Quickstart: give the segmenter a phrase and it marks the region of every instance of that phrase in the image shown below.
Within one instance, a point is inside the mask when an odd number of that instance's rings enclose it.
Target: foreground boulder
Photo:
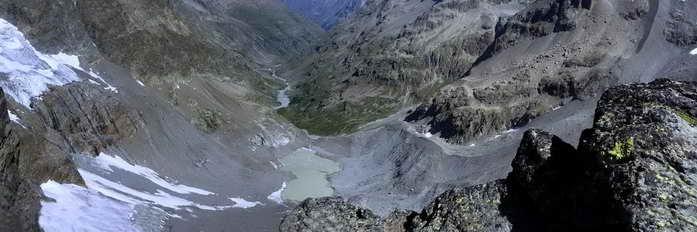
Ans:
[[[652,83],[617,87],[606,93],[598,104],[593,128],[585,131],[582,136],[579,148],[586,155],[594,157],[603,165],[603,181],[607,181],[609,192],[608,210],[625,231],[697,231],[697,84],[659,80]]]
[[[381,231],[383,223],[380,218],[367,209],[362,209],[345,202],[340,198],[335,198],[329,197],[318,199],[309,199],[305,201],[295,209],[291,213],[282,224],[282,230],[287,231],[343,231],[349,229],[359,231]]]
[[[555,136],[543,131],[534,129],[526,132],[512,165],[514,170],[505,180],[448,191],[434,200],[421,212],[396,212],[387,218],[379,218],[367,210],[352,206],[336,198],[307,200],[289,214],[282,222],[280,231],[517,231],[697,231],[697,225],[697,116],[697,84],[659,80],[649,84],[638,84],[616,87],[606,92],[598,104],[593,128],[584,131],[577,149]]]

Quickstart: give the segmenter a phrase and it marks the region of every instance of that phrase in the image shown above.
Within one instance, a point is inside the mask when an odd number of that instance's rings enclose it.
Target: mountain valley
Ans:
[[[697,2],[678,0],[323,0],[117,0],[106,2],[91,0],[0,0],[0,221],[0,231],[436,231],[690,231],[695,229],[695,152],[697,137]]]

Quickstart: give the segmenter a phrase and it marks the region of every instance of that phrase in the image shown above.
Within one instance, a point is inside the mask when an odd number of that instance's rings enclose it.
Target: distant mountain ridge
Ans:
[[[366,0],[282,0],[289,8],[308,18],[312,21],[320,25],[323,29],[328,30],[332,29],[337,24],[347,17],[355,10],[362,6]]]

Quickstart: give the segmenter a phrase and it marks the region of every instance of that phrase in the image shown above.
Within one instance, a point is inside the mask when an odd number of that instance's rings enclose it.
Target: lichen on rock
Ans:
[[[631,137],[624,141],[616,142],[612,148],[612,149],[607,152],[606,155],[609,156],[609,159],[617,161],[618,160],[622,160],[629,157],[634,150],[634,139],[635,138]]]

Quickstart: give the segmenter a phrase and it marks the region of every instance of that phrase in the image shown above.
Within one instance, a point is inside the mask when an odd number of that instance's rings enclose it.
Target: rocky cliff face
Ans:
[[[60,149],[70,153],[80,153],[96,155],[116,142],[134,136],[142,122],[139,115],[130,109],[113,94],[108,91],[99,88],[95,88],[86,83],[75,83],[52,91],[43,96],[42,101],[35,103],[34,108],[40,121],[44,123],[48,134],[58,137],[55,143],[61,144]]]
[[[617,84],[652,80],[656,75],[688,81],[694,71],[685,59],[692,42],[690,29],[696,21],[689,13],[697,9],[694,3],[646,0],[640,1],[619,1],[552,0],[534,1],[477,1],[450,0],[446,1],[370,1],[350,19],[333,32],[330,39],[318,49],[319,54],[310,58],[301,76],[307,79],[296,87],[290,107],[281,113],[300,127],[316,134],[338,134],[352,132],[359,126],[409,106],[420,105],[405,119],[453,143],[464,144],[479,137],[492,135],[527,124],[530,120],[573,101],[596,99],[606,89]],[[649,54],[661,54],[657,59]]]
[[[362,6],[365,0],[283,0],[284,3],[290,8],[300,14],[303,15],[321,26],[323,29],[328,30],[332,29],[335,25],[340,23],[349,16],[356,10]]]
[[[72,159],[72,155],[80,153],[96,155],[115,143],[134,134],[141,122],[139,116],[126,109],[124,105],[118,102],[112,92],[84,83],[76,83],[45,93],[42,101],[33,106],[37,113],[27,112],[22,115],[23,120],[10,123],[8,115],[9,110],[7,100],[3,96],[0,112],[4,112],[3,123],[4,132],[0,146],[0,174],[2,178],[0,189],[1,214],[9,216],[3,218],[3,222],[0,228],[7,231],[40,231],[38,222],[41,206],[39,202],[43,196],[39,185],[49,180],[85,185]]]
[[[592,99],[606,88],[619,82],[620,76],[615,70],[618,60],[635,52],[637,44],[626,42],[641,39],[642,34],[634,32],[638,28],[648,27],[639,19],[648,13],[648,5],[641,1],[623,4],[602,1],[592,2],[570,1],[537,1],[524,10],[498,23],[496,38],[478,60],[478,65],[469,71],[469,75],[442,89],[430,102],[419,107],[406,120],[429,125],[431,133],[438,134],[454,143],[465,143],[473,138],[524,125],[541,114],[574,99]],[[623,17],[633,12],[635,17]]]
[[[636,231],[690,231],[695,229],[693,207],[695,200],[694,166],[697,134],[694,107],[697,102],[697,84],[662,80],[647,84],[624,85],[608,90],[598,104],[593,128],[584,131],[577,149],[547,132],[536,130],[527,131],[512,164],[513,170],[505,180],[445,192],[421,212],[397,212],[386,218],[379,218],[362,209],[346,205],[338,199],[307,200],[287,216],[282,223],[282,231],[319,231],[323,228],[340,228],[345,231],[362,228],[368,231],[587,231],[591,230]]]

